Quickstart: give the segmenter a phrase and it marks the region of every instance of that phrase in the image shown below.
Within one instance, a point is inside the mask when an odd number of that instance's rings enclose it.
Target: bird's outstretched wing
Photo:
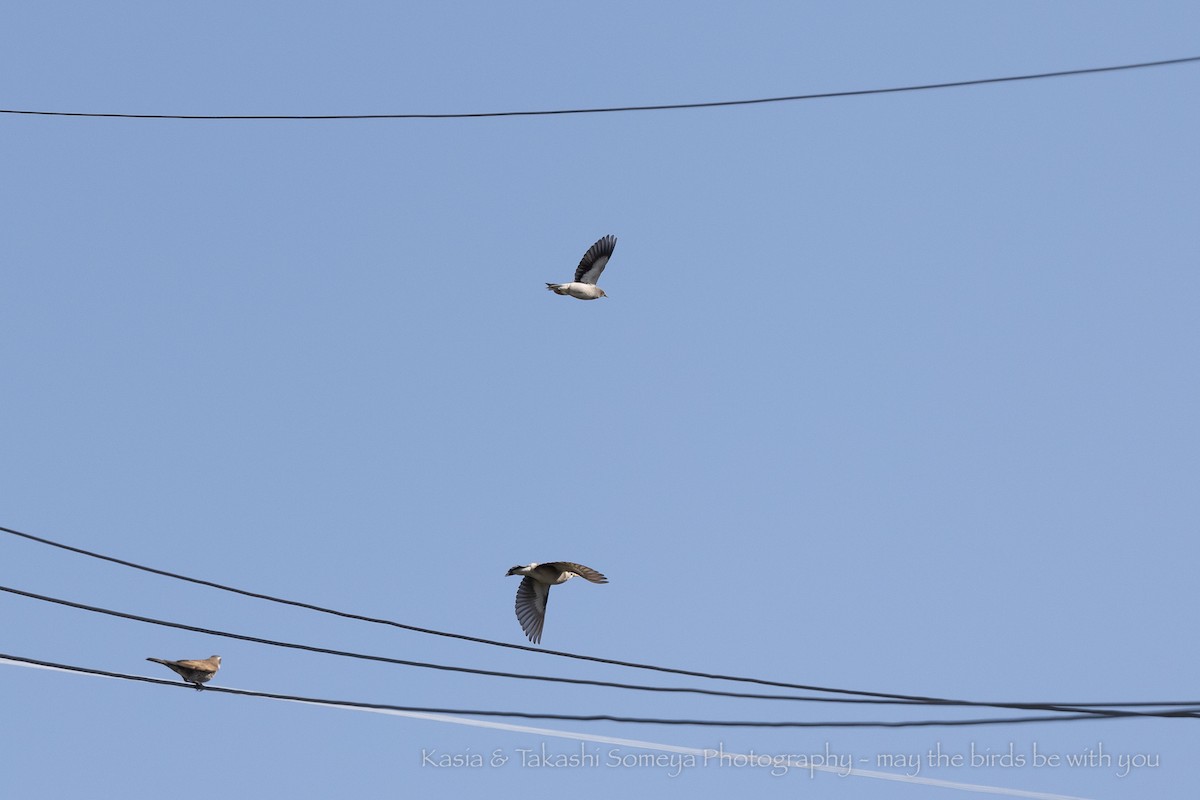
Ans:
[[[531,642],[538,644],[542,634],[545,613],[550,586],[537,581],[529,576],[525,576],[519,585],[516,595],[515,607],[516,615],[523,630]]]
[[[586,252],[577,268],[575,275],[575,282],[596,285],[615,248],[616,240],[615,235],[607,235],[595,242]]]
[[[597,571],[586,566],[572,562],[553,562],[543,565],[553,568],[561,572],[570,572],[591,582],[596,583],[607,583],[608,579],[604,575]]]

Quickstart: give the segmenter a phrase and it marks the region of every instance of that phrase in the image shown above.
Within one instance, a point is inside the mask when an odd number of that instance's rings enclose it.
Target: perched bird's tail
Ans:
[[[554,292],[559,295],[563,295],[568,294],[564,284],[547,283],[547,289]]]
[[[163,659],[157,658],[149,657],[145,660],[158,663],[168,666],[170,666],[169,662]]]

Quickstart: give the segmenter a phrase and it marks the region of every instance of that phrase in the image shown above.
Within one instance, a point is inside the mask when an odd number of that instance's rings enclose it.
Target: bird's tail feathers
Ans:
[[[548,290],[552,291],[559,295],[563,295],[567,293],[564,284],[549,283],[549,281],[546,285]]]

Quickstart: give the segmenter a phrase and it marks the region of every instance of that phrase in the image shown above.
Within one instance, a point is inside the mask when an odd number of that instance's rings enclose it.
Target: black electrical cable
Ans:
[[[1200,61],[1199,56],[1109,66],[1055,71],[1020,75],[871,89],[826,92],[750,99],[646,105],[493,112],[358,114],[294,115],[224,115],[76,112],[9,109],[0,109],[2,114],[45,116],[102,118],[245,121],[250,120],[303,120],[454,119],[500,117],[528,117],[690,109],[739,106],[921,91],[1102,73],[1181,64]]]
[[[1070,721],[1098,718],[1089,714],[953,720],[857,721],[750,721],[630,717],[611,715],[582,715],[404,706],[388,704],[326,699],[208,686],[202,691],[321,705],[421,713],[587,722],[604,721],[632,724],[650,724],[680,726],[777,728],[889,728],[996,725]],[[190,684],[51,662],[0,653],[0,659],[59,670],[194,690]],[[1129,713],[1100,718],[1137,717],[1189,717],[1200,711],[1200,707],[1186,710],[1153,714]]]
[[[517,673],[423,662],[282,641],[153,618],[80,603],[0,585],[0,591],[36,600],[109,616],[213,636],[284,648],[362,660],[443,671],[515,679],[667,693],[688,693],[745,699],[779,700],[857,704],[930,705],[919,701],[864,698],[821,697],[733,692],[685,687],[666,687],[595,680]]]
[[[340,617],[422,633],[506,648],[604,664],[664,673],[808,691],[936,705],[977,705],[985,707],[1004,707],[1076,710],[1083,708],[1136,706],[1136,703],[1022,703],[1014,705],[1003,703],[960,701],[945,698],[833,688],[681,669],[551,650],[424,628],[385,619],[355,614],[233,587],[155,568],[76,547],[0,525],[0,531],[35,542],[138,570],[254,598]],[[1151,704],[1168,706],[1174,703]]]
[[[0,591],[40,601],[119,618],[219,637],[283,648],[383,663],[484,676],[666,693],[686,693],[737,698],[855,704],[946,706],[957,707],[978,707],[1088,713],[1103,716],[1120,715],[1124,713],[1103,708],[1090,708],[1075,704],[1061,706],[1055,704],[997,703],[945,700],[923,701],[902,699],[823,697],[743,693],[685,687],[663,687],[596,680],[525,674],[422,662],[334,649],[229,632],[122,612],[39,594],[0,585]],[[1159,705],[1200,706],[1200,701],[1188,703],[1177,702]]]

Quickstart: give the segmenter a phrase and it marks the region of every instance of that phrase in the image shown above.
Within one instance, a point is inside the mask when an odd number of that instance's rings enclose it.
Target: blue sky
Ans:
[[[991,700],[1195,700],[1193,620],[1200,447],[1197,65],[1110,74],[909,94],[711,110],[472,121],[182,122],[0,116],[2,252],[0,524],[185,574],[407,623],[521,644],[510,565],[565,558],[603,570],[612,583],[555,588],[543,646],[604,657],[834,687]],[[1200,9],[1190,2],[613,4],[204,4],[40,2],[0,11],[0,108],[186,114],[429,113],[700,101],[917,84],[1193,56]],[[0,789],[9,797],[200,792],[226,797],[568,792],[582,799],[636,792],[666,797],[797,796],[897,799],[971,794],[862,777],[607,765],[616,746],[0,666]],[[166,678],[146,657],[224,657],[219,686],[403,705],[738,719],[894,719],[934,715],[922,710],[661,696],[446,674],[292,652],[98,616],[2,594],[3,653]],[[1179,797],[1199,779],[1192,722],[1148,719],[966,729],[776,731],[545,722],[546,728],[731,752],[851,754],[873,769],[880,754],[1106,751],[1113,767],[964,767],[922,771],[924,778],[1093,798]],[[275,639],[479,668],[670,685],[701,683],[396,631],[265,604],[0,537],[2,585],[138,614]],[[620,240],[601,284],[611,297],[586,304],[545,292],[544,281],[568,281],[584,249],[609,232]],[[594,752],[606,765],[552,770],[519,763],[544,744],[550,753]],[[505,767],[443,769],[421,764],[425,753],[506,755]],[[1118,778],[1118,756],[1157,762]]]

